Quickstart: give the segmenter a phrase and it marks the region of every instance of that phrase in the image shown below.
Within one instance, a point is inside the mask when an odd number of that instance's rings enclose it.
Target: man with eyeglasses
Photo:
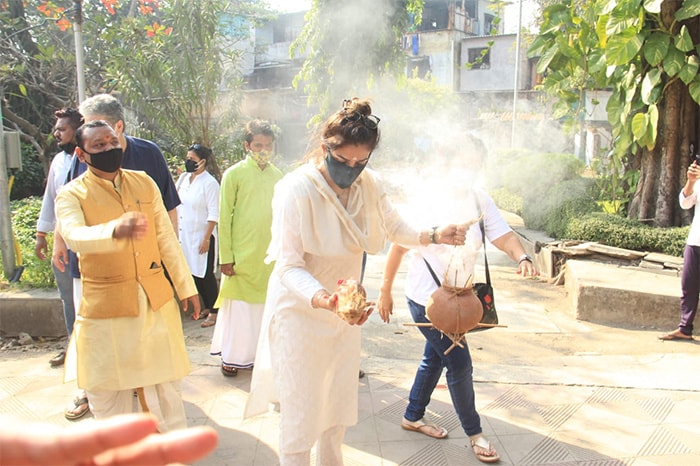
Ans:
[[[150,141],[126,135],[125,126],[124,108],[116,98],[108,94],[98,94],[83,101],[80,106],[80,112],[83,116],[86,124],[98,120],[107,121],[117,134],[120,144],[123,149],[122,168],[144,171],[156,182],[173,227],[177,232],[177,218],[176,207],[181,203],[174,182],[167,165],[165,158],[157,145]],[[82,418],[89,410],[87,397],[83,392],[74,398],[73,405],[64,412],[67,420],[76,420]],[[71,274],[73,278],[74,289],[73,294],[76,305],[80,302],[81,294],[80,274],[77,256],[69,251]],[[87,166],[75,157],[68,175],[70,181],[86,171]],[[54,237],[54,249],[59,248],[65,249],[65,244],[59,234]],[[65,265],[54,263],[59,269],[63,269]]]
[[[282,178],[282,172],[270,162],[274,150],[275,134],[268,121],[254,120],[246,125],[244,147],[247,153],[247,157],[226,170],[222,178],[220,193],[219,232],[219,258],[222,280],[217,304],[219,309],[210,351],[210,355],[221,355],[221,370],[223,375],[229,377],[237,375],[239,369],[252,368],[254,363],[267,290],[267,284],[274,265],[264,263],[266,251],[271,238],[272,210],[271,203],[275,184]]]

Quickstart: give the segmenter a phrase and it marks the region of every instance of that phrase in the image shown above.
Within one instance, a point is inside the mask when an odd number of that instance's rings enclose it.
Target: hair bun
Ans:
[[[347,99],[343,101],[343,108],[345,111],[356,112],[362,115],[367,116],[372,115],[372,111],[369,100],[361,100],[356,97],[351,99]]]

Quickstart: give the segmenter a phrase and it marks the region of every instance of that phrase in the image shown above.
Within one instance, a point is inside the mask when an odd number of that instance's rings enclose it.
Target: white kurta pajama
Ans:
[[[311,297],[322,287],[332,293],[341,279],[361,278],[363,252],[376,253],[383,250],[387,239],[409,245],[419,245],[419,232],[407,225],[393,208],[373,172],[367,168],[351,186],[347,208],[343,206],[314,164],[307,164],[289,174],[278,183],[273,201],[272,240],[269,247],[267,261],[277,261],[269,283],[261,333],[245,417],[266,412],[270,402],[280,401],[280,453],[288,455],[309,450],[322,434],[335,426],[348,426],[357,423],[358,381],[361,327],[350,325],[328,310],[311,308]]]

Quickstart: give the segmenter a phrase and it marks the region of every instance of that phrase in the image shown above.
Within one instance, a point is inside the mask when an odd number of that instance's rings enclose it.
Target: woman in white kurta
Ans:
[[[216,245],[217,235],[216,228],[219,217],[219,183],[205,168],[212,154],[212,150],[199,144],[194,144],[188,148],[185,166],[186,172],[181,174],[176,185],[181,204],[177,206],[178,222],[178,237],[198,291],[205,305],[202,315],[208,317],[201,326],[208,327],[215,323],[217,311],[214,307],[218,294],[218,286],[214,273],[214,265],[216,261]]]
[[[376,253],[383,249],[387,239],[413,245],[441,242],[449,244],[463,244],[465,229],[452,226],[420,232],[406,224],[392,207],[376,175],[365,167],[379,139],[378,122],[367,102],[355,100],[345,102],[345,107],[327,120],[322,129],[320,148],[309,156],[309,162],[288,175],[277,184],[273,201],[272,240],[268,249],[267,261],[276,261],[269,283],[263,323],[245,416],[266,412],[269,402],[280,401],[280,461],[282,465],[309,465],[311,447],[318,441],[318,463],[325,465],[342,465],[341,447],[346,427],[357,422],[358,381],[360,350],[360,327],[369,316],[369,309],[356,324],[349,324],[335,313],[337,297],[333,292],[339,280],[361,277],[363,252]]]

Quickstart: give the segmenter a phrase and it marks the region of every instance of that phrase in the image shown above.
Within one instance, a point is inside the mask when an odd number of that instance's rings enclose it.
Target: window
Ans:
[[[488,14],[484,14],[484,28],[483,35],[491,35],[492,31],[492,29],[494,26],[493,22],[495,17],[492,15]],[[493,31],[496,32],[498,31]]]
[[[490,49],[487,47],[481,47],[479,48],[469,48],[468,51],[468,69],[475,70],[483,70],[490,69]]]

